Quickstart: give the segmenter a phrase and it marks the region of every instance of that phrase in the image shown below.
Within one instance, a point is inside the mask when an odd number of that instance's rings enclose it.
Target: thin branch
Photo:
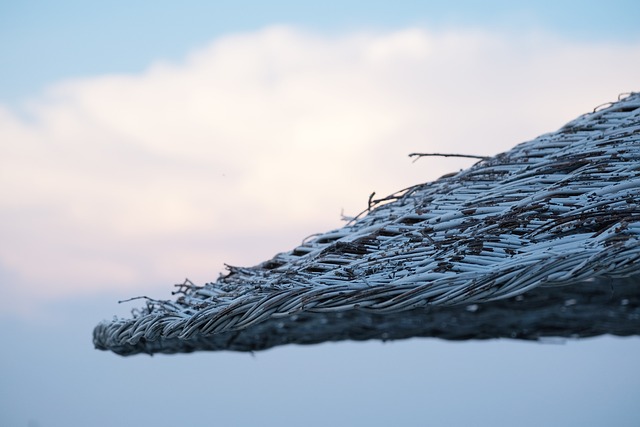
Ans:
[[[142,299],[146,299],[147,301],[151,301],[156,302],[153,299],[146,296],[136,296],[138,297],[134,297],[127,299],[123,300],[119,300],[118,303],[120,304],[137,300]]]
[[[368,199],[368,204],[367,211],[370,211],[372,206],[376,203],[375,202],[373,199],[373,198],[375,195],[376,194],[375,191],[371,193]]]
[[[487,156],[470,155],[462,154],[454,154],[432,153],[412,153],[407,156],[411,157],[415,157],[414,162],[421,157],[452,157],[471,158],[483,160],[487,160],[491,158]]]

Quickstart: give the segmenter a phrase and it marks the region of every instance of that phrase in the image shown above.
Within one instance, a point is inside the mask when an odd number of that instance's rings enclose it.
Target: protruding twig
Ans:
[[[411,157],[415,157],[414,162],[421,157],[454,157],[469,158],[473,158],[482,160],[486,160],[491,157],[485,156],[472,155],[462,154],[453,154],[447,153],[449,154],[439,153],[412,153],[407,156]]]
[[[373,199],[373,198],[375,195],[376,194],[375,191],[371,193],[368,199],[368,206],[367,211],[370,211],[372,206],[376,203],[375,202]]]
[[[134,297],[127,299],[123,300],[119,300],[118,303],[121,304],[127,302],[129,302],[141,299],[146,299],[147,301],[151,301],[155,302],[156,301],[146,296],[136,296],[138,297]]]

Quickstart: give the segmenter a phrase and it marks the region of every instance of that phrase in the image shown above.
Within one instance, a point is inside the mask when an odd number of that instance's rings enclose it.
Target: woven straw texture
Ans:
[[[343,228],[314,236],[296,248],[252,268],[229,267],[228,274],[201,287],[187,281],[178,287],[176,300],[146,300],[146,307],[133,312],[132,318],[101,322],[94,330],[94,346],[120,354],[189,352],[199,350],[226,350],[253,351],[289,343],[305,344],[348,339],[398,339],[418,336],[460,340],[504,337],[533,340],[549,337],[585,337],[603,334],[640,335],[640,93],[634,93],[572,121],[559,130],[519,145],[505,153],[482,160],[469,169],[442,177],[434,182],[414,186],[380,200],[372,200],[366,212]]]

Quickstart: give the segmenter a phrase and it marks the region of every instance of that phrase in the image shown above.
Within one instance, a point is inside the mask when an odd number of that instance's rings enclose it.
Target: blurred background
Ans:
[[[366,208],[369,194],[384,195],[474,164],[470,159],[422,159],[414,163],[406,156],[413,152],[451,152],[491,156],[547,132],[625,92],[640,90],[640,3],[633,1],[585,2],[573,1],[326,1],[322,2],[258,1],[109,2],[8,0],[0,3],[0,393],[0,426],[55,427],[91,426],[308,425],[489,425],[636,426],[640,415],[639,339],[606,337],[552,344],[500,341],[452,343],[430,339],[282,347],[254,354],[217,353],[125,358],[92,349],[91,332],[99,321],[129,314],[141,301],[120,304],[116,301],[139,295],[168,300],[173,284],[189,279],[198,284],[215,280],[227,265],[252,266],[296,245],[311,234],[337,228]]]

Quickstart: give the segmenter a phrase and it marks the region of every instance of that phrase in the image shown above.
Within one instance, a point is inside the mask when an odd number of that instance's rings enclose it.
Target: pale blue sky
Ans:
[[[257,263],[293,246],[310,234],[340,225],[338,213],[356,214],[374,189],[381,195],[471,164],[446,160],[411,164],[405,154],[425,148],[490,155],[547,132],[623,92],[640,89],[640,2],[636,1],[266,1],[6,1],[0,2],[0,332],[0,427],[311,425],[422,426],[636,426],[640,415],[640,339],[603,337],[558,345],[501,341],[453,343],[430,339],[283,347],[256,354],[217,353],[125,358],[92,349],[91,332],[96,322],[127,313],[133,304],[119,305],[115,301],[144,293],[156,298],[170,298],[171,285],[189,277],[197,283],[215,279],[224,261],[237,266]],[[358,39],[351,35],[369,31],[376,34]],[[282,85],[268,85],[274,75]]]
[[[235,1],[186,1],[178,3],[166,0],[151,2],[117,0],[108,2],[64,1],[27,1],[5,1],[0,4],[0,52],[2,56],[0,71],[0,101],[13,103],[24,97],[34,95],[48,84],[57,80],[98,74],[142,71],[150,62],[161,59],[179,60],[189,51],[223,34],[254,30],[273,24],[289,24],[323,32],[342,32],[360,29],[392,29],[410,26],[426,26],[430,28],[472,27],[524,32],[538,29],[578,40],[586,40],[595,43],[614,40],[624,42],[640,40],[640,28],[637,20],[640,15],[640,2],[632,0],[590,1],[569,0],[509,1],[504,0],[422,1],[409,0],[389,1],[355,1],[351,0],[314,2],[241,0]]]

